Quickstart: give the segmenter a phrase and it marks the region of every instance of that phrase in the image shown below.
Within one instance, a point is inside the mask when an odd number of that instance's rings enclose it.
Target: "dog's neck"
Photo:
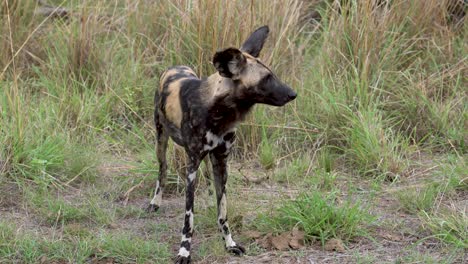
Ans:
[[[242,93],[242,88],[231,79],[222,77],[217,72],[206,79],[205,91],[205,100],[208,111],[208,116],[207,125],[211,127],[216,133],[221,134],[234,128],[237,124],[243,120],[253,106],[255,104],[247,98],[243,98]]]

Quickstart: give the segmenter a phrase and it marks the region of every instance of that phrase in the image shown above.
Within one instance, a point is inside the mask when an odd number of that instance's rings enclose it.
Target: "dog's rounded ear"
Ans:
[[[268,36],[269,32],[269,27],[265,25],[255,30],[242,45],[240,49],[241,50],[255,57],[258,57]]]
[[[246,63],[246,58],[239,49],[233,48],[228,48],[221,51],[216,52],[213,58],[213,63],[215,67],[221,76],[233,79],[235,80],[238,79],[247,62]]]

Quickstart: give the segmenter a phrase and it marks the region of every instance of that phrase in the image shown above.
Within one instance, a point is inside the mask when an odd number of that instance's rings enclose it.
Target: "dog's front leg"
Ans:
[[[193,234],[194,216],[193,208],[194,204],[195,180],[198,168],[200,164],[202,158],[193,155],[189,155],[190,157],[189,165],[187,170],[186,189],[186,205],[185,210],[184,225],[182,231],[182,237],[179,252],[177,257],[175,263],[182,264],[191,263],[190,248],[191,250],[191,239]]]
[[[223,236],[225,243],[226,250],[230,253],[237,255],[243,255],[245,252],[245,248],[234,241],[231,234],[228,222],[227,211],[227,198],[226,194],[227,170],[227,159],[229,151],[224,146],[214,151],[210,155],[211,162],[213,167],[214,180],[215,184],[216,194],[218,209],[218,216],[217,221],[219,229]]]

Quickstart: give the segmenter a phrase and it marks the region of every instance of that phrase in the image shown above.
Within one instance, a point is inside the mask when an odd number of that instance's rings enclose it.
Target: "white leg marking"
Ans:
[[[188,238],[184,235],[183,234],[181,241],[181,242],[188,241],[190,243],[191,242],[191,238]]]
[[[220,213],[219,218],[224,219],[226,219],[227,213],[227,202],[226,195],[227,194],[223,193],[220,203]]]
[[[150,203],[150,204],[159,206],[161,205],[162,197],[162,190],[158,187],[160,187],[159,179],[156,184],[155,193],[153,198]],[[158,191],[159,188],[159,193]]]
[[[188,177],[189,181],[192,182],[195,180],[196,176],[196,171],[191,173],[190,173]]]
[[[184,257],[188,257],[190,254],[190,252],[184,247],[180,247],[178,255]]]
[[[220,219],[224,219],[224,221],[227,217],[227,202],[226,195],[224,192],[220,202],[220,214],[218,217],[218,222],[219,228],[223,235],[226,245],[227,248],[236,246],[236,243],[234,242],[230,233],[226,234],[225,233],[223,227],[229,228],[229,226],[227,222],[223,222],[225,223],[223,224],[220,223]]]
[[[233,144],[233,142],[229,141],[225,141],[225,145],[226,151],[223,153],[226,155],[230,153],[230,150]]]
[[[233,240],[231,234],[227,234],[229,235],[224,235],[225,240],[226,244],[227,249],[228,248],[231,247],[235,247],[236,245],[236,244]]]

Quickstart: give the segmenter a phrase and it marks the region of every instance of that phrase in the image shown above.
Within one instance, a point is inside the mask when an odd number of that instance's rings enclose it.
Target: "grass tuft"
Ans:
[[[468,217],[465,211],[456,211],[449,209],[444,210],[440,210],[434,213],[422,212],[420,215],[424,227],[432,232],[432,236],[444,242],[454,246],[458,248],[468,249]]]
[[[431,211],[435,204],[437,198],[441,191],[441,188],[439,184],[433,184],[420,188],[411,188],[400,191],[396,194],[399,201],[404,210],[410,213],[416,214],[422,211],[426,211],[427,212]]]
[[[279,233],[292,230],[296,226],[305,232],[306,239],[310,241],[317,239],[321,241],[323,246],[329,238],[338,238],[347,241],[355,237],[361,236],[366,234],[364,226],[373,218],[361,208],[359,204],[346,201],[340,203],[335,193],[324,196],[317,192],[312,193],[302,193],[296,199],[284,201],[281,206],[270,214],[262,214],[258,217],[256,225],[261,230],[267,230]]]

